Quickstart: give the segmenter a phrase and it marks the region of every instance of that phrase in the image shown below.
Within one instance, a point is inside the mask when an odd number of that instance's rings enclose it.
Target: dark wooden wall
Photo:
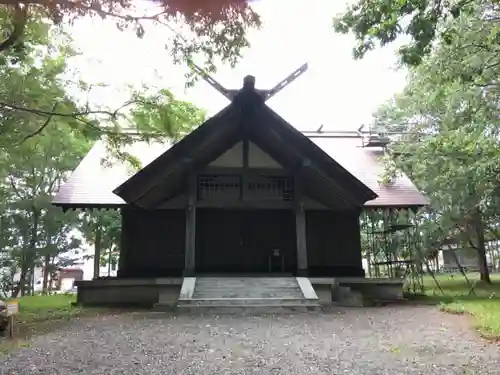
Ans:
[[[119,277],[156,277],[181,276],[183,272],[185,259],[184,255],[185,245],[185,210],[145,210],[126,208],[122,210],[122,238],[120,260]]]
[[[323,277],[353,277],[364,276],[362,265],[359,212],[306,211],[306,228],[308,260],[309,276]]]
[[[202,208],[197,210],[196,251],[196,271],[202,273],[264,273],[268,271],[268,257],[272,249],[279,248],[285,256],[285,272],[295,273],[297,266],[295,219],[293,210],[231,210]],[[151,211],[127,208],[122,210],[122,238],[119,277],[177,277],[183,274],[185,262],[185,210],[159,210]],[[338,212],[319,210],[306,212],[307,252],[309,276],[315,277],[364,276],[361,257],[359,212]]]

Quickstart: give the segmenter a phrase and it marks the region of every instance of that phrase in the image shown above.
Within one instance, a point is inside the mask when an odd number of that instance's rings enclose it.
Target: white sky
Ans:
[[[372,113],[382,104],[405,86],[405,72],[395,70],[397,60],[394,51],[395,46],[374,51],[361,61],[353,61],[351,52],[354,42],[353,37],[334,34],[331,18],[345,7],[342,1],[322,0],[286,0],[286,8],[283,1],[260,0],[253,5],[263,19],[264,27],[250,34],[251,48],[245,51],[243,60],[233,69],[223,65],[213,77],[228,89],[240,88],[244,75],[251,74],[256,76],[256,87],[265,89],[270,88],[305,62],[309,62],[309,70],[267,103],[299,130],[314,130],[324,123],[325,129],[352,130],[363,124],[370,124]],[[111,107],[119,107],[127,98],[126,84],[137,86],[143,84],[169,88],[177,95],[207,110],[209,115],[213,115],[227,104],[227,100],[202,80],[193,88],[185,91],[184,84],[183,68],[173,65],[165,46],[171,33],[165,26],[149,27],[144,38],[139,40],[132,32],[120,32],[112,21],[85,20],[77,23],[72,30],[72,36],[83,54],[73,61],[73,66],[86,81],[92,83],[104,83],[109,87],[92,90],[92,101],[102,103]]]

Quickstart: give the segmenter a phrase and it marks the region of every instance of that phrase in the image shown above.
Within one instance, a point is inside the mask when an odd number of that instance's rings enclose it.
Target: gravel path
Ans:
[[[469,329],[461,317],[443,314],[430,307],[387,307],[367,309],[345,309],[319,313],[315,312],[269,316],[179,315],[160,313],[144,313],[110,316],[76,322],[69,328],[36,338],[30,348],[20,349],[0,359],[0,374],[149,374],[203,375],[252,374],[266,375],[289,374],[447,374],[500,374],[500,347],[481,340]]]

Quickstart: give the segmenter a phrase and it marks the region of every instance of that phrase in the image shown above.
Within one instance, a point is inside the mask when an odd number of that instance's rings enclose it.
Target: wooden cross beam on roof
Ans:
[[[276,85],[265,93],[265,102],[283,89],[300,76],[307,71],[308,67],[308,63],[305,63]]]
[[[257,91],[263,95],[264,101],[266,101],[275,95],[295,80],[305,72],[307,71],[308,67],[308,63],[305,63],[276,85],[272,89],[268,90],[259,90]],[[235,96],[240,90],[228,89],[224,87],[212,77],[211,78],[210,74],[192,62],[189,62],[189,65],[192,70],[198,74],[208,83],[215,89],[221,93],[224,96],[231,101],[233,100]],[[251,76],[244,77],[246,83]],[[253,78],[252,82],[254,82],[254,78]]]

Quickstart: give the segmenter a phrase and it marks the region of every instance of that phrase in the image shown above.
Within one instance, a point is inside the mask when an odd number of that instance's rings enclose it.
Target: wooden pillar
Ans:
[[[128,238],[127,225],[126,227],[124,215],[126,215],[125,210],[121,208],[120,213],[121,219],[120,238],[119,253],[119,257],[117,275],[118,277],[126,275],[127,271],[126,272],[127,260],[127,252],[130,245]]]
[[[240,197],[242,201],[247,201],[248,194],[249,170],[249,141],[246,130],[245,132],[245,136],[243,140],[242,155],[242,165],[243,165],[241,177],[241,195]]]
[[[308,272],[307,257],[307,249],[306,226],[306,220],[303,199],[302,178],[302,174],[300,170],[294,177],[294,191],[296,231],[297,259],[298,276],[307,276]]]
[[[189,178],[188,185],[188,196],[186,210],[186,216],[185,259],[185,263],[184,276],[188,277],[193,276],[195,272],[196,257],[196,182],[196,174],[192,173]]]
[[[306,227],[306,221],[304,207],[301,201],[296,207],[295,211],[296,225],[296,232],[297,254],[298,276],[307,276],[308,265],[307,264],[307,250]]]

